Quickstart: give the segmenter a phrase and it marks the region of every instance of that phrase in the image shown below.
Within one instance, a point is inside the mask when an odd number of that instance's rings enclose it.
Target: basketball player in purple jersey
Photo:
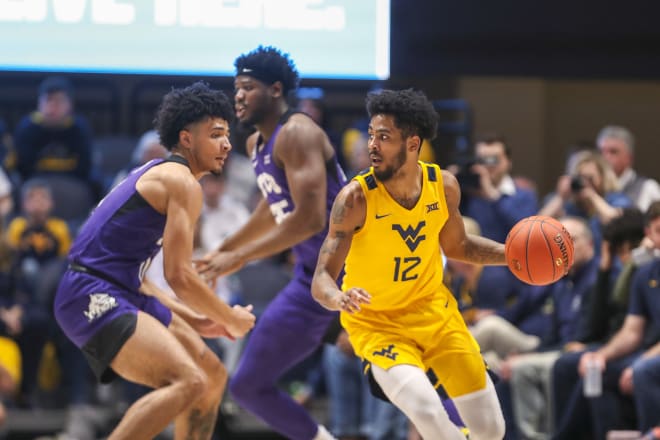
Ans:
[[[267,307],[249,338],[236,372],[230,380],[230,391],[239,404],[258,416],[278,432],[293,440],[317,440],[333,438],[324,427],[315,422],[304,408],[275,386],[278,379],[288,370],[312,353],[320,344],[329,324],[338,315],[321,307],[311,296],[310,288],[319,250],[327,230],[327,221],[334,197],[347,180],[337,162],[335,151],[323,130],[307,115],[291,112],[286,101],[286,94],[297,87],[298,75],[292,60],[273,47],[261,47],[236,59],[235,110],[240,123],[256,126],[257,132],[247,140],[247,149],[255,170],[258,185],[264,197],[245,226],[223,242],[219,249],[199,262],[198,269],[208,280],[238,270],[247,262],[269,256],[291,248],[295,256],[294,278]]]
[[[233,114],[230,102],[224,94],[198,82],[187,88],[173,90],[165,96],[155,120],[162,144],[172,153],[169,158],[152,160],[134,171],[100,202],[81,229],[68,257],[69,266],[60,283],[54,303],[56,319],[66,335],[83,351],[92,369],[101,381],[110,381],[115,375],[155,389],[130,406],[109,439],[152,439],[171,422],[175,420],[175,438],[211,438],[227,377],[225,368],[206,346],[199,335],[241,337],[254,326],[255,319],[250,306],[231,308],[219,299],[198,275],[192,265],[193,233],[202,205],[202,192],[198,179],[209,172],[220,172],[231,148],[228,138],[229,124]],[[161,245],[164,253],[164,271],[166,279],[183,303],[170,299],[142,277]]]

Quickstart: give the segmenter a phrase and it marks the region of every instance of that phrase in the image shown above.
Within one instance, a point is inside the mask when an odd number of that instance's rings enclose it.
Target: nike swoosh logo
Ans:
[[[390,213],[386,214],[384,214],[382,215],[376,214],[375,217],[377,219],[381,219],[388,216],[393,215]]]

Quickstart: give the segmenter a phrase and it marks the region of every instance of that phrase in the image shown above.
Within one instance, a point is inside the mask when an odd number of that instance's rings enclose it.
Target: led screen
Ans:
[[[0,0],[0,70],[165,74],[233,76],[233,61],[238,55],[261,45],[274,45],[290,55],[305,78],[386,79],[389,75],[390,37],[390,0],[17,0]]]

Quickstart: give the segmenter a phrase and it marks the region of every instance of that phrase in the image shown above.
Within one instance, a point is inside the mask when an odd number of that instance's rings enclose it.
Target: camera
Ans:
[[[574,193],[578,193],[584,189],[586,185],[582,177],[578,175],[571,177],[570,186],[572,192]]]
[[[483,156],[481,157],[469,157],[459,160],[457,164],[459,165],[460,169],[456,176],[458,182],[462,190],[462,191],[469,190],[477,190],[481,188],[480,175],[472,172],[471,169],[473,165],[478,164],[488,166],[496,166],[499,162],[499,158],[496,156]]]

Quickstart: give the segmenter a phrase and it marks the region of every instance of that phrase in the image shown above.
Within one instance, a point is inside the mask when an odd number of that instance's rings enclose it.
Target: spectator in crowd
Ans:
[[[319,88],[299,88],[296,93],[298,100],[296,110],[306,114],[312,118],[326,133],[337,154],[338,161],[345,170],[346,161],[344,157],[342,149],[340,147],[340,135],[330,127],[327,107],[325,101],[325,94],[323,90]]]
[[[550,432],[550,417],[547,410],[550,406],[550,379],[554,362],[561,354],[561,349],[564,344],[575,339],[583,301],[591,290],[596,280],[598,261],[595,257],[595,252],[590,228],[584,220],[572,217],[565,217],[560,220],[574,240],[574,264],[567,275],[555,283],[545,286],[535,286],[529,289],[547,292],[547,301],[542,305],[551,309],[549,325],[540,345],[536,352],[509,357],[500,370],[504,378],[509,379],[510,383],[515,424],[521,436],[526,439],[536,439],[547,438]]]
[[[13,401],[20,387],[22,375],[22,365],[20,349],[15,338],[21,325],[20,321],[21,315],[20,310],[16,305],[16,301],[11,273],[13,262],[13,254],[6,241],[3,233],[0,237],[0,427],[4,423],[6,416],[3,401]],[[0,223],[0,230],[4,230],[4,225]]]
[[[36,389],[37,372],[43,349],[50,336],[53,320],[51,309],[52,296],[64,267],[64,257],[69,250],[71,239],[67,224],[62,220],[51,216],[53,201],[48,183],[34,179],[22,186],[21,213],[10,222],[6,232],[6,240],[14,255],[12,273],[16,289],[12,303],[2,315],[10,334],[17,339],[23,355],[23,379],[21,389],[22,398],[28,403]]]
[[[635,274],[632,281],[629,309],[623,325],[615,335],[601,348],[582,354],[579,364],[579,373],[583,378],[588,364],[597,363],[603,373],[601,396],[590,398],[594,436],[598,438],[605,438],[607,432],[614,429],[628,428],[622,419],[621,401],[627,397],[634,400],[638,429],[643,432],[648,430],[658,424],[660,412],[660,382],[657,375],[660,370],[660,339],[656,330],[660,324],[660,259],[656,259],[640,267]]]
[[[74,113],[74,90],[69,80],[63,77],[48,77],[39,85],[37,110],[26,116],[19,122],[14,134],[14,141],[16,153],[16,170],[21,180],[25,181],[36,175],[62,175],[74,178],[86,184],[98,195],[100,190],[92,162],[92,132],[86,119],[82,116]]]
[[[475,162],[462,167],[450,166],[449,170],[455,173],[462,190],[461,211],[464,215],[474,219],[480,227],[482,236],[500,242],[504,242],[509,231],[521,219],[535,214],[539,208],[535,191],[517,186],[510,174],[512,165],[510,148],[503,136],[494,133],[481,136],[475,144]],[[475,297],[473,306],[483,309],[501,309],[515,300],[515,293],[521,285],[506,267],[500,266],[483,267],[479,283],[490,288],[488,294]]]
[[[227,176],[223,174],[210,174],[201,179],[204,202],[201,218],[200,233],[200,247],[206,252],[216,249],[226,237],[235,232],[248,220],[250,214],[245,206],[234,198],[232,194],[227,191],[228,187]]]
[[[635,208],[625,209],[621,216],[613,220],[605,227],[599,262],[599,268],[596,283],[586,299],[575,340],[564,346],[565,351],[555,363],[552,374],[552,387],[554,399],[554,438],[567,440],[593,436],[590,432],[590,415],[587,401],[583,394],[583,385],[578,374],[578,363],[581,356],[586,350],[600,346],[610,338],[622,325],[627,311],[630,283],[640,261],[633,257],[635,248],[640,244],[645,232],[645,217]],[[660,244],[660,202],[658,202],[651,217],[647,221],[649,225],[658,219],[658,244]]]
[[[618,180],[621,191],[628,196],[639,209],[645,212],[653,201],[660,200],[660,186],[656,180],[640,175],[633,169],[635,140],[631,132],[626,128],[619,126],[605,126],[599,133],[596,140],[599,151],[610,165]]]
[[[122,181],[131,170],[153,159],[166,157],[168,153],[166,149],[161,143],[158,133],[154,130],[150,130],[143,133],[138,142],[132,154],[130,164],[129,164],[118,172],[111,185],[113,189],[118,183]]]
[[[511,150],[503,136],[496,134],[485,134],[477,140],[475,147],[475,163],[470,165],[468,169],[463,169],[458,172],[459,183],[463,183],[463,197],[461,203],[462,212],[469,217],[474,218],[480,226],[483,236],[503,243],[511,228],[521,219],[535,214],[538,209],[538,203],[534,191],[517,186],[510,173],[512,168]]]
[[[345,150],[349,152],[349,156],[346,158],[347,164],[346,172],[348,177],[351,178],[361,171],[368,168],[371,164],[368,149],[368,136],[366,132],[357,131],[355,135],[350,137],[350,143]]]
[[[5,399],[12,399],[17,391],[21,381],[21,356],[20,349],[15,341],[11,338],[4,336],[0,336],[0,428],[3,425],[7,417],[4,403]],[[0,313],[3,311],[0,308]]]
[[[12,167],[15,160],[15,155],[13,151],[11,136],[4,121],[0,117],[0,221],[4,224],[7,217],[13,209],[12,184],[6,171],[11,164]]]
[[[619,184],[612,169],[599,153],[587,150],[575,152],[568,160],[568,174],[560,176],[557,182],[556,191],[547,197],[544,205],[539,212],[539,215],[547,215],[553,217],[568,215],[581,217],[589,221],[594,238],[594,244],[596,249],[599,253],[602,234],[602,227],[614,218],[620,215],[622,208],[633,206],[631,200],[624,194],[619,191]]]

